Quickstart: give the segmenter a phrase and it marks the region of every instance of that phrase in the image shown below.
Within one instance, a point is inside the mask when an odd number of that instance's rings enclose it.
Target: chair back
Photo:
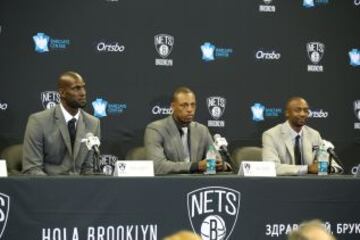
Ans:
[[[144,146],[139,146],[141,147],[136,147],[129,150],[126,155],[125,158],[127,160],[146,160],[146,150]]]
[[[244,147],[240,147],[235,149],[232,153],[232,158],[235,164],[236,170],[235,168],[236,173],[237,173],[240,167],[242,161],[262,161],[262,149],[261,147],[251,146],[248,146]]]
[[[5,159],[7,164],[8,174],[11,175],[20,175],[22,170],[23,145],[21,144],[15,144],[17,145],[12,145],[4,149],[1,154],[1,159]]]

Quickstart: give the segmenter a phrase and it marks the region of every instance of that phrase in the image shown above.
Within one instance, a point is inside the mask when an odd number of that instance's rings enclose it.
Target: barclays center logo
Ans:
[[[303,0],[303,6],[306,8],[311,8],[315,7],[319,5],[324,5],[329,3],[329,0]]]
[[[348,53],[350,61],[350,65],[354,67],[359,67],[360,65],[360,50],[358,49],[353,49]]]
[[[42,53],[49,52],[50,49],[55,50],[63,50],[67,48],[70,44],[70,40],[66,39],[61,39],[49,38],[51,37],[47,35],[44,33],[40,32],[33,36],[33,40],[35,45],[35,49],[34,50],[39,53]]]
[[[324,55],[325,51],[325,46],[323,43],[319,42],[310,42],[306,44],[306,47],[307,55],[312,64],[310,64],[307,66],[307,70],[310,72],[323,72],[324,68],[323,67],[320,63]]]
[[[209,120],[208,122],[208,126],[211,127],[225,127],[225,121],[220,119],[223,115],[225,111],[226,104],[226,100],[224,97],[218,96],[212,96],[207,98],[207,104],[208,110],[210,114],[214,120]]]
[[[127,108],[127,104],[119,103],[110,103],[106,100],[101,98],[97,98],[96,100],[92,102],[92,104],[94,111],[94,116],[100,118],[105,117],[109,115],[115,115],[122,114]]]
[[[264,104],[258,103],[254,103],[253,106],[250,107],[252,114],[252,120],[255,122],[265,121],[265,117],[277,117],[281,116],[282,112],[283,112],[281,108],[268,108],[263,105]]]
[[[189,220],[193,231],[201,235],[202,240],[225,240],[229,239],[233,231],[238,218],[240,206],[240,201],[241,193],[233,189],[219,186],[211,186],[198,189],[188,193],[187,196],[187,207]]]
[[[1,239],[6,228],[8,218],[9,214],[10,206],[10,197],[7,195],[3,193],[0,193],[0,239]]]
[[[206,42],[200,46],[200,48],[202,52],[202,60],[206,62],[213,61],[217,58],[229,58],[233,52],[233,50],[229,48],[219,48],[217,47],[213,44],[209,42]]]
[[[41,93],[41,99],[42,105],[44,109],[49,109],[54,107],[58,104],[60,103],[60,94],[56,91],[45,91]]]

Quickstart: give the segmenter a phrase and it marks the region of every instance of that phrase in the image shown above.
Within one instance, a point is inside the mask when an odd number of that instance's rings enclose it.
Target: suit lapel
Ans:
[[[309,140],[309,138],[307,130],[305,126],[303,128],[302,147],[303,146],[302,152],[304,157],[304,163],[308,164],[312,163],[312,144]]]
[[[77,155],[78,155],[81,143],[82,138],[84,138],[85,130],[85,126],[83,116],[83,114],[80,110],[80,113],[76,128],[76,136],[74,144],[74,159],[77,159]]]
[[[171,115],[168,118],[168,126],[169,136],[174,136],[170,138],[172,139],[172,145],[174,148],[178,157],[178,159],[183,160],[184,160],[185,156],[180,134],[176,124],[175,121]]]
[[[196,129],[193,122],[191,122],[190,126],[189,124],[190,134],[190,160],[193,161],[197,159],[197,149],[199,149],[198,145],[199,143],[197,136],[198,136],[195,131],[196,131]]]
[[[290,135],[289,130],[285,122],[282,126],[282,132],[285,143],[285,145],[290,157],[290,163],[288,164],[293,164],[295,163],[294,159],[294,148],[293,143],[291,137],[291,133]]]
[[[71,140],[70,139],[69,132],[67,126],[65,122],[65,119],[61,111],[60,105],[57,105],[55,108],[54,116],[56,121],[56,124],[60,131],[64,142],[68,151],[70,156],[72,156]]]

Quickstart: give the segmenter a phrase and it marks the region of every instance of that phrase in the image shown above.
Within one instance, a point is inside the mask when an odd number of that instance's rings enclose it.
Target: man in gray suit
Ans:
[[[58,84],[58,89],[60,96],[60,104],[50,109],[33,114],[29,118],[25,132],[23,148],[23,173],[34,175],[66,175],[91,174],[93,171],[93,152],[88,150],[83,140],[89,132],[100,138],[100,121],[96,118],[90,115],[81,109],[86,106],[86,96],[85,83],[81,76],[75,72],[65,72],[59,77]]]
[[[316,174],[318,171],[318,166],[316,161],[314,161],[316,156],[316,151],[322,143],[322,139],[319,132],[305,125],[309,114],[309,106],[305,99],[298,97],[294,97],[289,99],[286,105],[286,109],[285,114],[287,121],[272,128],[264,132],[262,138],[263,150],[262,155],[264,161],[274,161],[276,165],[276,169],[277,175],[302,175],[307,173]],[[343,171],[341,167],[334,162],[332,163],[332,172],[339,172]]]
[[[181,173],[189,173],[202,172],[206,170],[206,153],[209,145],[213,144],[211,136],[207,127],[197,122],[193,121],[196,108],[196,101],[194,92],[188,88],[184,87],[177,88],[172,96],[171,107],[173,111],[172,115],[160,120],[151,123],[147,126],[145,131],[144,142],[146,150],[147,159],[154,160],[155,174]],[[217,160],[217,170],[223,170],[223,163],[220,156]]]

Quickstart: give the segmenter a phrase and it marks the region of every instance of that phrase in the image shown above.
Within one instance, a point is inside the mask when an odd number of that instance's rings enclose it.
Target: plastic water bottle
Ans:
[[[321,144],[317,154],[318,164],[318,175],[328,175],[329,159],[329,155],[327,152],[324,144]]]
[[[217,153],[214,146],[213,145],[209,145],[206,156],[207,164],[205,174],[216,174],[216,159]]]

